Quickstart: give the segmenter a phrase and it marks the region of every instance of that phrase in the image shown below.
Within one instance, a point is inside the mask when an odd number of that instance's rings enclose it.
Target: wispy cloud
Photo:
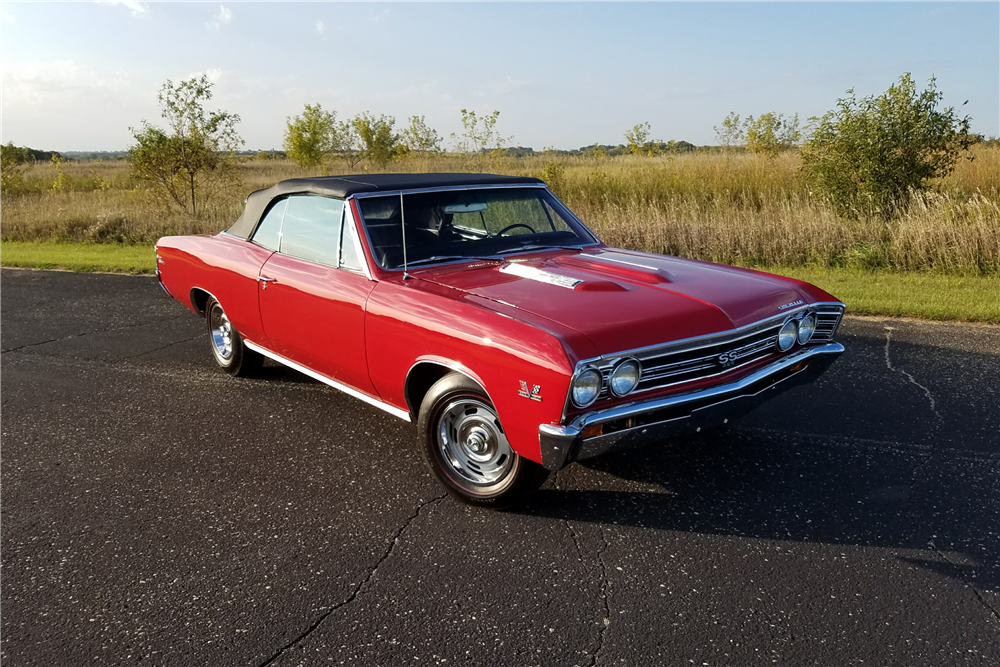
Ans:
[[[325,40],[326,32],[327,28],[325,22],[321,20],[318,20],[315,26],[316,30],[321,37]]]
[[[131,10],[132,16],[142,16],[149,12],[148,2],[136,0],[94,0],[98,4],[105,4],[115,6],[120,6]]]
[[[53,104],[65,109],[67,100],[76,100],[79,96],[105,94],[121,91],[129,87],[129,81],[122,72],[110,71],[99,72],[88,66],[81,65],[71,60],[57,60],[45,62],[4,63],[2,77],[4,88],[3,106],[7,108],[22,107],[34,107]]]
[[[205,26],[216,31],[220,31],[223,25],[229,24],[233,18],[233,14],[231,10],[224,5],[220,5],[218,13]]]

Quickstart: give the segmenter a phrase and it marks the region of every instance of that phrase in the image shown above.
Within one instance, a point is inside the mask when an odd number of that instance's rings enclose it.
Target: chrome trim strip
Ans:
[[[839,343],[830,343],[822,346],[804,347],[761,369],[734,382],[686,393],[638,402],[634,402],[588,413],[576,417],[566,428],[581,431],[588,426],[626,418],[648,412],[660,410],[710,398],[719,397],[738,392],[774,374],[787,369],[798,363],[820,356],[841,354],[845,348]]]
[[[306,367],[285,358],[261,346],[244,339],[244,344],[250,349],[260,354],[332,387],[340,391],[365,402],[407,422],[411,421],[409,413],[389,405],[379,400],[329,378]]]
[[[433,192],[452,191],[461,191],[487,189],[509,189],[532,188],[547,188],[548,186],[543,183],[514,183],[508,184],[469,185],[457,186],[441,186],[425,188],[381,190],[353,193],[348,197],[363,198],[382,196],[393,196],[403,194],[413,194]]]
[[[344,227],[348,229],[357,252],[360,256],[363,271],[366,278],[371,281],[377,282],[368,263],[368,258],[364,251],[358,235],[356,222],[353,215],[353,208],[350,204],[350,197],[345,201],[343,223]],[[352,271],[349,268],[339,267],[345,270]],[[343,234],[340,242],[343,246]],[[341,254],[343,252],[341,247]]]

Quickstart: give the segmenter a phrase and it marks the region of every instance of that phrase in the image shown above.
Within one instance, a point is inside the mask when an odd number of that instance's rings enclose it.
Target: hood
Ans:
[[[782,313],[781,307],[808,301],[810,297],[796,289],[795,282],[767,274],[686,259],[605,248],[588,249],[584,252],[557,250],[511,258],[505,263],[486,261],[430,268],[411,273],[414,277],[493,301],[552,321],[585,335],[601,355],[729,330]]]

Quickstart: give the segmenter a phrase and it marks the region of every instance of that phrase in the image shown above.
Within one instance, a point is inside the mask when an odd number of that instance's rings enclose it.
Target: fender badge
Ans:
[[[519,381],[519,387],[518,395],[532,400],[541,402],[542,398],[540,395],[540,385],[532,385],[530,392],[529,390],[527,382],[523,381]]]

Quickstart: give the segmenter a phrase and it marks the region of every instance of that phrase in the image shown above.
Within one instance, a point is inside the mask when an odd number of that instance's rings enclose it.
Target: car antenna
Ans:
[[[410,277],[409,278],[407,263],[406,241],[405,230],[405,218],[403,198],[403,193],[400,191],[400,207],[401,221],[402,239],[404,268],[403,279],[408,281]]]

